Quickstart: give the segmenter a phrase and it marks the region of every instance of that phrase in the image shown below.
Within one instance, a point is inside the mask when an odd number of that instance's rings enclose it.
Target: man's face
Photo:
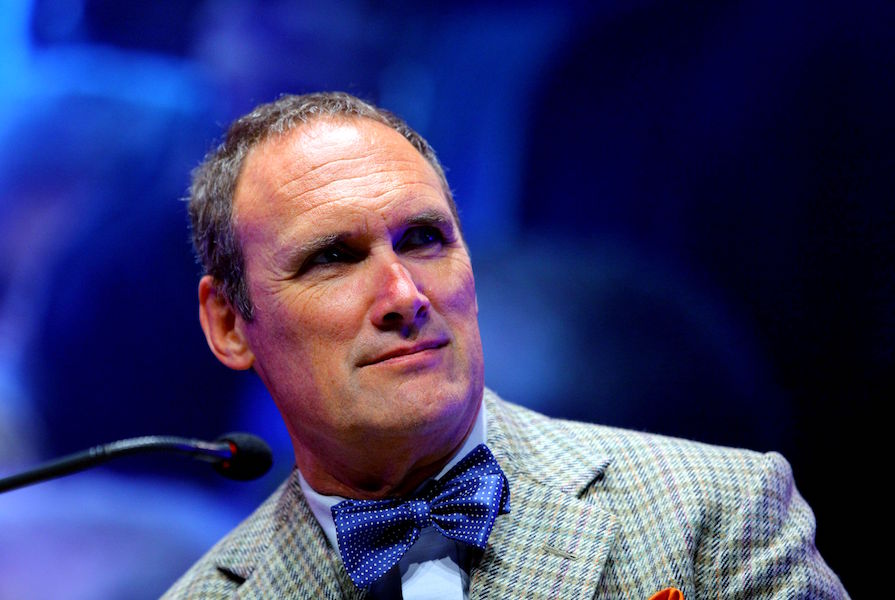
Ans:
[[[240,323],[255,359],[254,366],[280,407],[299,453],[309,452],[338,461],[339,452],[365,447],[375,454],[377,445],[400,439],[417,439],[421,455],[461,443],[477,413],[483,385],[483,363],[471,262],[435,171],[399,133],[370,119],[319,119],[267,141],[250,152],[239,179],[234,202],[236,230],[244,252],[250,297],[255,307],[254,321]]]

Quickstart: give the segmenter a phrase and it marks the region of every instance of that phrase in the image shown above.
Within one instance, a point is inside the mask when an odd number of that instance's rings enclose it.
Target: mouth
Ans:
[[[410,357],[427,353],[438,350],[446,346],[449,342],[447,339],[441,338],[421,342],[410,346],[404,346],[392,349],[371,359],[364,360],[359,363],[361,367],[373,365],[406,357]]]

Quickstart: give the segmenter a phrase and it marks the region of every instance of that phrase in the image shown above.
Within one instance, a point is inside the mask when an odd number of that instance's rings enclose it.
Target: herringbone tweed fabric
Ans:
[[[487,547],[471,574],[470,599],[558,598],[645,599],[665,587],[679,588],[687,600],[718,598],[848,598],[847,594],[814,548],[814,516],[795,488],[789,466],[780,455],[723,448],[659,436],[549,418],[505,402],[487,389],[488,443],[510,481],[512,513],[498,517]],[[364,593],[355,589],[304,501],[295,474],[249,518],[214,547],[167,592],[165,599],[260,598],[362,598]]]

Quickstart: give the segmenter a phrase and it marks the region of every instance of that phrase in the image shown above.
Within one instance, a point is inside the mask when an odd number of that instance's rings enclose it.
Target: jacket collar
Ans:
[[[350,579],[337,553],[331,549],[301,492],[297,472],[294,468],[289,478],[256,512],[218,554],[215,565],[230,576],[245,581],[237,590],[235,598],[279,598],[302,597],[329,598],[363,598],[364,593],[356,588]]]
[[[488,444],[510,481],[511,512],[498,518],[490,536],[488,546],[474,570],[470,585],[470,599],[522,597],[546,593],[553,597],[580,597],[592,595],[601,576],[618,525],[613,515],[581,498],[605,474],[611,460],[594,456],[568,440],[544,436],[543,431],[555,428],[554,422],[536,413],[508,404],[486,388]],[[216,565],[232,577],[246,581],[238,589],[237,598],[288,597],[363,598],[366,594],[353,585],[337,553],[330,547],[301,492],[296,470],[290,477],[225,544],[217,554]]]

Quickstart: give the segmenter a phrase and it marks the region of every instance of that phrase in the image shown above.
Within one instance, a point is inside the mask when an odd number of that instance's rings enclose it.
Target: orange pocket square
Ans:
[[[651,596],[649,600],[684,600],[684,597],[681,591],[675,588],[667,588],[658,592]]]

